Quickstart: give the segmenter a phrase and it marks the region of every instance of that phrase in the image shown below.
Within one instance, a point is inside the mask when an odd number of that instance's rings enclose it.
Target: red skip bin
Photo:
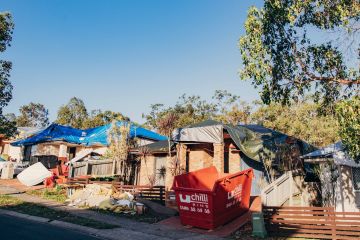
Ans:
[[[214,166],[196,171],[176,176],[174,180],[172,189],[175,191],[181,222],[184,225],[188,225],[205,229],[213,229],[226,223],[241,215],[249,210],[251,186],[254,171],[250,169],[232,174],[219,174]]]

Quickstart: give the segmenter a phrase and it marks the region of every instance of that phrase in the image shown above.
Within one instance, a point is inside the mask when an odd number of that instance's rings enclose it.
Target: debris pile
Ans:
[[[120,192],[115,189],[109,184],[88,184],[85,188],[77,190],[73,193],[67,201],[69,202],[69,205],[74,206],[81,208],[92,208],[110,211],[117,213],[131,214],[132,215],[139,214],[143,214],[145,209],[144,204],[136,202],[133,195],[128,192]]]

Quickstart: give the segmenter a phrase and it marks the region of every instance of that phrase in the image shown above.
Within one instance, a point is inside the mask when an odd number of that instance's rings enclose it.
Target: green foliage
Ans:
[[[309,102],[304,102],[288,106],[284,106],[275,103],[268,105],[261,104],[251,116],[252,122],[284,133],[302,140],[317,147],[322,147],[333,143],[339,140],[338,129],[338,125],[336,119],[333,115],[329,115],[325,116],[319,113],[317,104]]]
[[[349,100],[340,102],[337,106],[336,110],[336,114],[339,122],[339,133],[341,137],[342,141],[350,155],[358,162],[360,162],[360,97],[356,96]]]
[[[59,108],[56,122],[63,125],[68,125],[77,128],[83,129],[96,127],[111,123],[115,120],[120,121],[130,121],[130,119],[122,114],[118,112],[113,112],[108,110],[104,111],[100,110],[101,109],[91,111],[89,116],[88,111],[83,101],[78,98],[74,97],[70,99],[68,104],[64,105]]]
[[[328,110],[334,111],[333,105],[336,99],[355,94],[360,85],[360,74],[359,65],[353,62],[359,59],[360,50],[358,40],[360,9],[359,1],[349,0],[337,0],[333,1],[321,0],[300,1],[296,0],[265,0],[262,10],[252,6],[249,10],[245,26],[246,34],[239,39],[239,46],[243,63],[243,67],[240,72],[241,79],[246,80],[250,79],[255,87],[261,87],[261,98],[264,103],[268,104],[273,101],[288,105],[293,100],[297,101],[308,92],[315,91],[316,100],[321,102],[325,106],[332,106]],[[330,31],[336,31],[341,35],[347,35],[350,41],[344,41],[339,42],[328,38],[323,42],[313,38],[314,32],[318,31],[326,33]],[[343,48],[347,49],[352,48],[359,54],[351,58],[352,62],[348,63],[345,58]]]
[[[7,118],[7,117],[0,114],[0,134],[2,134],[8,137],[12,137],[17,133],[16,122],[17,121],[12,121],[12,120]]]
[[[12,98],[12,91],[13,87],[9,79],[10,75],[10,71],[12,67],[12,63],[10,61],[0,60],[0,134],[3,134],[9,137],[13,136],[16,132],[16,127],[15,122],[10,120],[3,115],[3,108],[8,105],[9,102]],[[12,20],[12,14],[5,12],[0,13],[0,52],[4,52],[10,44],[12,40],[12,36],[14,27],[14,24]]]
[[[171,157],[171,145],[172,133],[173,131],[176,127],[176,123],[178,119],[178,114],[177,114],[173,112],[168,112],[167,114],[158,119],[157,120],[156,125],[157,123],[157,129],[159,130],[160,134],[166,135],[167,136],[168,146],[168,156]]]
[[[297,138],[315,146],[320,147],[333,143],[339,140],[337,119],[331,114],[325,114],[319,111],[319,104],[313,102],[312,98],[296,103],[292,102],[291,106],[274,103],[268,105],[260,103],[250,104],[239,99],[241,98],[226,91],[218,91],[215,92],[212,101],[201,100],[200,97],[191,97],[193,104],[189,101],[179,102],[173,107],[163,108],[161,104],[154,104],[150,113],[146,116],[148,126],[158,130],[169,137],[169,132],[167,127],[168,120],[164,121],[171,113],[176,115],[170,129],[182,127],[187,125],[201,122],[210,118],[226,123],[236,125],[240,123],[247,124],[259,124]],[[200,115],[202,109],[197,106],[212,106],[204,115]],[[200,105],[197,101],[201,101]]]
[[[239,96],[231,94],[225,90],[216,90],[214,95],[211,99],[216,100],[216,110],[214,113],[214,120],[216,120],[225,123],[236,125],[240,123],[248,124],[250,120],[250,116],[252,108],[250,104],[245,101],[242,101]]]
[[[127,163],[128,155],[130,147],[129,139],[130,129],[130,123],[125,123],[118,126],[117,121],[113,121],[110,129],[108,133],[108,138],[109,146],[103,158],[111,159],[116,162],[116,173],[123,177],[127,167]]]
[[[18,128],[19,127],[36,127],[40,128],[45,127],[49,124],[48,111],[43,104],[30,102],[30,104],[21,106],[19,110],[20,112],[20,116],[18,116],[16,120]]]
[[[84,121],[88,118],[88,113],[84,103],[81,99],[74,97],[73,98],[72,97],[68,103],[68,104],[61,106],[58,111],[58,114],[56,122],[63,125],[68,125],[75,128],[83,128]]]
[[[118,112],[113,112],[108,110],[104,111],[100,110],[94,110],[92,111],[91,111],[90,115],[83,123],[83,128],[91,128],[95,127],[100,126],[111,123],[113,120],[124,121],[130,121],[130,119],[122,114]]]
[[[165,119],[170,114],[176,115],[176,119],[174,121],[173,128],[183,127],[189,125],[201,122],[210,119],[218,120],[227,123],[236,124],[242,122],[248,122],[250,111],[250,105],[243,101],[241,101],[239,96],[230,93],[224,90],[216,90],[211,101],[202,100],[200,96],[186,96],[185,94],[180,97],[178,102],[173,106],[165,107],[165,104],[154,104],[150,106],[151,110],[149,114],[143,114],[143,116],[146,120],[145,126],[153,129],[162,130],[158,123],[161,123],[160,119]]]
[[[177,115],[178,119],[176,120],[175,127],[184,126],[203,121],[212,117],[215,110],[215,105],[207,102],[199,97],[201,96],[186,96],[184,93],[179,99],[179,100],[174,106],[165,108],[164,104],[155,104],[151,105],[151,110],[149,114],[143,116],[146,120],[146,125],[151,128],[158,129],[157,123],[158,119],[162,119],[168,114],[172,113]]]

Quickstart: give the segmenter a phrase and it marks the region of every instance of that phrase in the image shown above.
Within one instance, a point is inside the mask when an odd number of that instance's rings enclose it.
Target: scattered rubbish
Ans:
[[[42,163],[39,162],[33,165],[32,165],[21,172],[17,177],[19,181],[23,184],[27,186],[33,186],[38,184],[42,182],[47,178],[52,176],[52,173],[48,170],[45,167]]]
[[[135,205],[136,207],[136,211],[138,215],[140,215],[144,214],[145,210],[145,205],[141,203],[137,203]]]
[[[116,199],[125,199],[131,201],[132,201],[134,200],[134,196],[128,192],[116,192],[112,194],[112,197]]]
[[[125,199],[121,199],[121,200],[116,201],[116,205],[125,206],[130,207],[131,206],[131,202],[129,200]]]
[[[79,207],[97,207],[101,204],[100,203],[106,200],[110,199],[111,193],[111,186],[109,185],[89,184],[83,189],[76,190],[69,200],[71,205]]]
[[[144,204],[136,202],[134,199],[134,195],[128,192],[120,192],[113,188],[112,188],[110,184],[88,184],[85,188],[76,190],[68,199],[69,205],[74,206],[81,208],[92,208],[104,210],[109,211],[116,213],[121,213],[134,215],[137,214],[142,214],[145,212],[146,208]]]

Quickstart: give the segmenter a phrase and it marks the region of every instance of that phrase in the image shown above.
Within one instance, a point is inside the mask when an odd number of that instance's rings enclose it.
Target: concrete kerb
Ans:
[[[94,236],[99,236],[104,234],[101,234],[100,230],[87,227],[74,224],[66,222],[59,221],[57,220],[53,220],[46,218],[34,216],[17,212],[13,211],[0,209],[0,214],[11,216],[28,220],[44,224],[48,224],[56,226],[67,229],[69,229]],[[115,239],[113,238],[109,238],[105,236],[100,236],[107,239]]]
[[[51,220],[47,218],[33,216],[13,211],[5,210],[0,209],[0,214],[2,214],[24,219],[45,224],[47,224],[75,231],[95,237],[98,237],[102,239],[115,240],[123,239],[142,240],[146,239],[153,240],[170,240],[170,238],[160,237],[156,235],[147,234],[140,232],[136,232],[120,228],[106,229],[95,229],[88,227],[66,222],[55,220]]]

